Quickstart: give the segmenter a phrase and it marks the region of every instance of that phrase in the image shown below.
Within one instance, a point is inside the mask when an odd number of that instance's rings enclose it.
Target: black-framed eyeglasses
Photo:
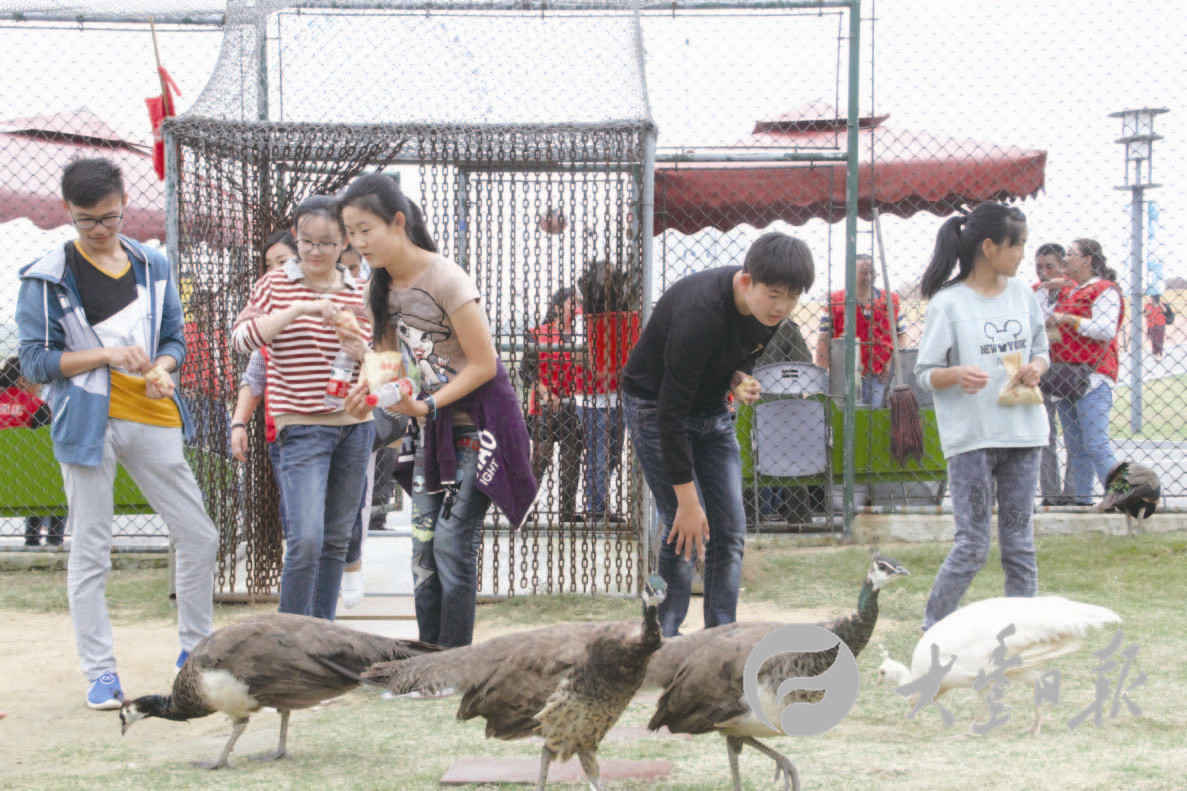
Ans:
[[[93,229],[98,225],[108,228],[116,228],[122,223],[123,213],[116,215],[110,215],[99,218],[76,218],[71,215],[72,221],[76,227],[82,230],[89,230]]]
[[[306,252],[315,250],[320,252],[323,251],[328,253],[333,252],[335,248],[341,246],[342,242],[315,242],[304,239],[298,239],[297,242],[298,249]]]

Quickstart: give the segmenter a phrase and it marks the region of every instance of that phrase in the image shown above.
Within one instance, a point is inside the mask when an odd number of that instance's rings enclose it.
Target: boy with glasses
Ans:
[[[105,602],[106,577],[110,567],[114,482],[117,462],[125,468],[166,523],[176,548],[176,591],[181,649],[179,668],[195,645],[212,630],[213,575],[219,535],[203,507],[202,495],[182,451],[183,437],[192,435],[190,416],[168,377],[181,366],[186,353],[181,306],[167,259],[159,252],[118,234],[127,202],[119,169],[107,159],[81,159],[68,164],[62,176],[62,200],[78,231],[78,237],[22,269],[17,312],[22,373],[31,381],[49,384],[55,457],[61,463],[73,539],[68,566],[68,595],[78,654],[89,683],[86,704],[93,709],[119,709],[123,696],[116,669],[112,631]]]

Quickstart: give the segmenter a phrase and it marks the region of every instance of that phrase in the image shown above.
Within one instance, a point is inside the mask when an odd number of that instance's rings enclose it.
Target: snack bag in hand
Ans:
[[[1041,392],[1037,386],[1027,386],[1017,380],[1018,373],[1022,365],[1020,352],[1013,352],[1003,356],[1002,363],[1006,370],[1008,376],[1007,383],[998,395],[997,403],[1002,406],[1009,406],[1029,404],[1042,404],[1043,400]]]
[[[170,374],[162,366],[158,364],[144,375],[145,381],[155,385],[165,397],[171,397],[174,391],[174,384]]]
[[[334,325],[337,330],[346,332],[350,332],[357,335],[361,335],[361,328],[353,311],[345,308],[340,310],[335,314],[334,321]]]
[[[399,378],[402,366],[401,354],[396,351],[386,351],[384,352],[368,352],[364,355],[363,366],[363,372],[366,377],[369,389],[373,392],[384,384]]]

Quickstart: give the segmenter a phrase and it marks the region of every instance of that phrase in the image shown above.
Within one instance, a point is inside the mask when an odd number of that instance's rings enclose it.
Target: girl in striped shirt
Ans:
[[[361,287],[337,261],[345,244],[345,233],[332,198],[315,196],[298,206],[293,223],[300,258],[264,275],[254,286],[248,303],[237,318],[232,338],[235,349],[243,354],[268,345],[267,370],[270,404],[277,427],[280,462],[277,476],[287,517],[284,527],[286,545],[280,592],[280,611],[334,619],[350,532],[363,490],[374,431],[369,416],[360,419],[324,401],[334,359],[343,348],[357,361],[351,381],[357,381],[358,367],[371,336]],[[342,310],[354,314],[357,331],[348,323],[335,322]]]

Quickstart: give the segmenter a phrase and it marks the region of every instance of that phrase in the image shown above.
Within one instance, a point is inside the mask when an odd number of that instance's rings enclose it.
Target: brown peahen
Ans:
[[[358,674],[374,663],[397,660],[441,650],[436,646],[411,640],[395,639],[354,630],[326,620],[298,615],[276,613],[258,616],[222,628],[199,642],[175,678],[171,694],[142,696],[125,702],[120,711],[121,734],[139,720],[150,717],[181,721],[203,717],[219,711],[231,717],[234,729],[222,752],[213,762],[194,762],[198,768],[217,769],[228,766],[228,758],[253,713],[264,707],[276,708],[282,717],[277,751],[258,757],[264,761],[284,758],[290,711],[310,707],[351,690],[358,684]]]
[[[788,789],[799,789],[797,770],[788,758],[759,741],[757,737],[782,735],[782,731],[769,728],[751,708],[744,694],[744,668],[750,653],[763,638],[786,624],[774,623],[734,623],[668,640],[654,656],[644,685],[660,686],[664,689],[648,727],[654,731],[665,726],[673,733],[699,734],[716,731],[725,736],[735,791],[742,791],[738,755],[746,744],[772,758],[776,764],[776,779],[782,776]],[[833,665],[838,649],[817,652],[780,654],[764,663],[757,675],[769,722],[778,723],[785,707],[796,702],[818,702],[824,693],[798,690],[780,699],[779,686],[787,678],[817,676]],[[857,610],[849,616],[818,624],[837,635],[855,657],[866,647],[874,630],[878,613],[878,592],[887,582],[910,573],[898,562],[875,554],[860,592]]]
[[[545,739],[536,790],[543,791],[552,759],[564,761],[576,753],[592,789],[601,789],[597,752],[600,742],[625,709],[643,681],[649,659],[662,642],[657,611],[667,590],[663,579],[654,574],[643,583],[643,621],[565,624],[502,636],[471,646],[451,649],[435,655],[377,665],[364,672],[364,679],[384,686],[396,694],[430,698],[462,694],[457,716],[460,721],[482,716],[486,721],[486,736],[508,740],[538,735]]]
[[[1145,465],[1126,460],[1116,463],[1110,470],[1105,481],[1105,495],[1096,507],[1097,511],[1102,513],[1117,510],[1125,514],[1127,530],[1131,535],[1143,529],[1142,522],[1154,513],[1160,501],[1160,481],[1154,470]]]

